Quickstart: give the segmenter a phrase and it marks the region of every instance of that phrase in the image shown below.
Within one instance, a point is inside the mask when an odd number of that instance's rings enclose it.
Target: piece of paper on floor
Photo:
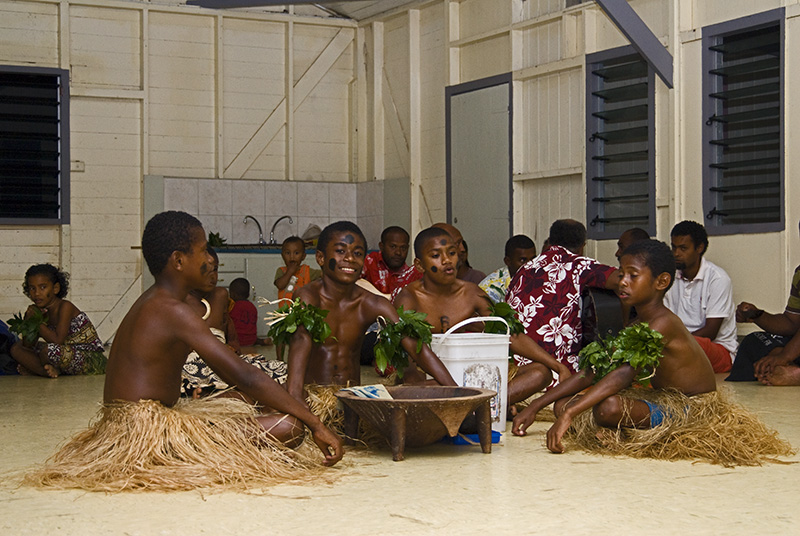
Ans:
[[[393,398],[386,388],[384,384],[377,384],[373,385],[359,386],[344,388],[340,390],[345,391],[349,391],[359,397],[366,398],[389,399]]]

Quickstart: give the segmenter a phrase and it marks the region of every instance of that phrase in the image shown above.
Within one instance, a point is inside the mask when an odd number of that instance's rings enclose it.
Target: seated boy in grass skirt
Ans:
[[[324,319],[331,330],[315,342],[305,325],[298,325],[290,340],[287,387],[290,394],[298,400],[309,404],[316,415],[324,414],[331,418],[341,419],[339,412],[335,411],[336,398],[332,395],[339,387],[361,385],[360,353],[366,329],[380,317],[390,322],[399,321],[398,312],[386,298],[372,293],[358,285],[366,252],[366,241],[360,229],[353,222],[341,221],[325,227],[318,240],[316,260],[322,270],[322,278],[296,291],[294,297],[304,304],[328,311]],[[456,385],[445,367],[426,344],[417,353],[417,341],[410,337],[402,339],[402,346],[417,363],[441,385]]]
[[[605,360],[597,358],[603,345],[591,345],[582,352],[582,370],[538,399],[514,418],[512,432],[522,437],[536,418],[537,412],[550,403],[555,402],[556,423],[547,431],[547,448],[556,454],[564,451],[563,438],[578,446],[596,452],[662,459],[702,459],[727,466],[740,465],[757,465],[779,456],[793,454],[790,445],[765,426],[759,419],[718,391],[711,364],[703,351],[678,317],[665,307],[662,300],[675,275],[675,262],[669,247],[655,239],[633,243],[621,255],[622,276],[618,293],[624,305],[636,307],[638,326],[628,327],[613,341]],[[653,388],[626,389],[637,379],[650,380]]]
[[[304,424],[310,428],[314,441],[324,455],[323,465],[332,465],[341,459],[343,451],[340,439],[266,374],[249,365],[210,332],[207,325],[185,301],[187,293],[206,284],[212,260],[201,223],[186,213],[171,211],[154,216],[143,231],[142,252],[156,282],[133,304],[117,331],[107,365],[103,408],[89,429],[76,435],[39,470],[25,476],[27,482],[39,486],[107,491],[134,490],[182,490],[204,487],[236,489],[267,485],[289,479],[307,479],[320,475],[319,457],[291,449],[304,441]],[[257,407],[235,398],[179,399],[182,365],[192,347],[222,379],[258,403]]]
[[[419,233],[414,242],[414,266],[423,273],[423,278],[404,287],[394,299],[395,305],[425,313],[434,333],[443,333],[452,326],[470,317],[492,315],[491,302],[486,293],[477,285],[471,282],[457,279],[458,250],[450,234],[442,228],[432,227]],[[524,328],[520,325],[519,333],[511,334],[510,350],[529,359],[532,363],[519,367],[514,366],[509,372],[508,393],[508,407],[512,415],[516,410],[515,405],[545,388],[553,380],[552,371],[557,372],[562,379],[570,377],[570,370],[550,355],[529,337],[522,332]],[[410,367],[405,376],[412,379],[419,374],[414,367]]]

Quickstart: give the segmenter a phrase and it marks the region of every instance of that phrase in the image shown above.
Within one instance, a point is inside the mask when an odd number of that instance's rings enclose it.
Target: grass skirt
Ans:
[[[205,398],[197,400],[181,400],[171,409],[151,400],[105,404],[88,429],[76,435],[48,460],[43,468],[27,474],[24,481],[28,485],[61,489],[76,488],[92,491],[172,491],[208,488],[223,490],[241,490],[289,481],[310,480],[322,474],[321,455],[312,450],[313,442],[306,441],[296,452],[273,440],[255,419],[258,409],[240,400],[228,398]]]
[[[335,394],[342,386],[306,384],[305,389],[307,394],[306,401],[311,412],[319,418],[325,426],[329,427],[342,437],[347,437],[344,431],[344,413]],[[363,419],[359,419],[359,425],[358,438],[348,438],[363,446],[374,447],[387,446],[389,441]]]
[[[794,455],[791,445],[778,437],[777,432],[768,428],[759,418],[740,405],[732,401],[728,391],[718,391],[690,397],[674,390],[628,389],[619,394],[623,397],[650,401],[663,407],[665,416],[660,425],[645,430],[625,428],[609,429],[597,426],[591,411],[585,411],[575,419],[565,438],[568,444],[596,453],[665,460],[698,459],[727,467],[760,465],[765,462],[779,462],[775,457]]]

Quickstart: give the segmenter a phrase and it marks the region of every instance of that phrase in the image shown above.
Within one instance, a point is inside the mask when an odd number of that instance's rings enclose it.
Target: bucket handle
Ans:
[[[493,316],[487,316],[485,317],[472,317],[462,321],[453,326],[446,331],[439,342],[439,345],[444,344],[446,338],[451,334],[462,327],[471,323],[477,322],[494,321],[499,321],[506,325],[507,332],[506,335],[510,335],[510,327],[507,321],[501,317]]]

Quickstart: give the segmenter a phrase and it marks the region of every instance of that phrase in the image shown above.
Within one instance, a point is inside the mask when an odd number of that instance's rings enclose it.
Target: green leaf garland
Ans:
[[[328,311],[295,299],[291,304],[285,303],[278,308],[272,315],[276,319],[271,323],[268,335],[275,345],[288,345],[298,328],[302,325],[307,330],[313,343],[321,344],[331,335],[332,331],[329,325],[325,320]]]
[[[401,306],[398,310],[399,320],[395,322],[388,321],[380,316],[378,320],[381,327],[374,349],[376,364],[381,373],[385,372],[388,366],[393,366],[397,371],[398,377],[402,378],[405,370],[409,363],[409,355],[402,346],[401,342],[406,336],[417,340],[417,352],[421,351],[424,344],[430,344],[432,338],[431,331],[432,327],[425,319],[428,314],[405,309]]]
[[[499,302],[497,303],[490,303],[490,315],[502,318],[508,323],[508,327],[511,335],[518,334],[524,332],[524,326],[518,318],[518,313],[507,302]],[[484,332],[496,334],[506,334],[507,330],[506,326],[502,322],[494,321],[489,321],[485,323]]]
[[[623,364],[629,364],[637,370],[636,382],[648,386],[663,355],[664,342],[662,334],[651,329],[647,323],[638,323],[621,330],[616,337],[608,336],[603,340],[590,343],[579,352],[579,366],[580,370],[591,369],[595,372],[595,382]]]
[[[46,318],[40,309],[34,307],[32,316],[25,319],[22,313],[18,313],[14,314],[13,318],[7,321],[10,331],[19,335],[24,342],[31,345],[37,341],[39,337],[39,326],[46,323]]]

